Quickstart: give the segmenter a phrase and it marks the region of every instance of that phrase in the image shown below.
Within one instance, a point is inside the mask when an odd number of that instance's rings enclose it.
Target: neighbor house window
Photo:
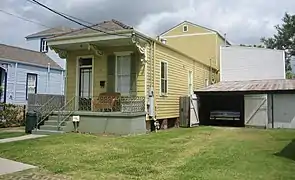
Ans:
[[[187,32],[188,31],[188,27],[189,26],[185,25],[183,27],[183,32]]]
[[[161,91],[161,95],[167,95],[168,93],[168,66],[167,62],[163,61],[161,63],[161,71],[160,75],[161,79],[160,87]]]
[[[40,52],[47,53],[48,52],[48,48],[47,41],[45,39],[41,39],[40,50]]]
[[[33,74],[29,73],[27,74],[26,89],[26,99],[28,99],[28,94],[36,94],[37,92],[37,74]]]

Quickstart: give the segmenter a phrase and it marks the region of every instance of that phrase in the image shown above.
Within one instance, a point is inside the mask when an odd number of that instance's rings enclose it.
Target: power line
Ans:
[[[1,8],[0,11],[1,12],[5,14],[9,15],[22,20],[36,24],[37,24],[44,27],[49,28],[53,28],[48,26],[35,21],[30,20],[17,15],[11,13],[3,10]]]
[[[95,25],[92,23],[87,21],[80,18],[75,17],[71,15],[61,12],[55,10],[55,11],[60,13],[64,15],[77,20],[90,25]],[[39,5],[39,4],[31,0],[26,0],[37,5]]]
[[[72,19],[65,15],[64,13],[58,12],[47,6],[35,0],[26,0],[31,3],[36,4],[43,7],[44,8],[62,17],[68,20],[77,24],[93,30],[96,31],[104,33],[110,35],[115,35],[119,36],[130,37],[130,36],[114,33],[109,33],[99,29],[96,29],[90,26],[88,26],[78,21],[73,19],[72,17]],[[77,19],[76,17],[75,19]]]

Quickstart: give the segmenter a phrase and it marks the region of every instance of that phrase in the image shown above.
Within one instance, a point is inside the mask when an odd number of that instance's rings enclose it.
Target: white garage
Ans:
[[[265,80],[243,81],[224,81],[202,89],[196,90],[195,93],[199,100],[199,102],[200,125],[237,126],[241,127],[250,126],[266,128],[295,128],[295,80],[284,80]]]

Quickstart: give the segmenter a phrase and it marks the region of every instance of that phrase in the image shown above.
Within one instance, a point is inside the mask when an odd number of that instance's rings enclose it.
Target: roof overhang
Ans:
[[[252,91],[195,91],[194,94],[196,94],[198,96],[212,96],[235,95],[239,95],[262,94],[294,94],[295,96],[295,90],[264,90],[266,91],[258,90]]]
[[[103,51],[105,47],[118,46],[132,46],[136,47],[140,54],[142,55],[143,62],[146,56],[146,50],[148,42],[147,40],[150,40],[150,38],[132,29],[129,30],[113,31],[106,33],[95,33],[79,35],[66,35],[58,37],[46,39],[47,42],[50,48],[58,54],[60,58],[64,59],[67,57],[68,51],[75,50],[90,50],[94,52],[98,56],[104,55]]]
[[[108,34],[104,33],[93,33],[78,35],[68,35],[58,36],[51,38],[46,39],[47,42],[49,46],[65,44],[78,43],[92,42],[109,40],[122,39],[126,39],[131,38],[131,37],[133,30],[126,30],[122,31],[112,31],[109,33]]]
[[[295,94],[295,80],[285,79],[272,79],[268,80],[257,80],[235,81],[222,81],[216,84],[203,88],[195,90],[194,93],[197,95],[213,95],[246,94],[269,94],[288,93]]]

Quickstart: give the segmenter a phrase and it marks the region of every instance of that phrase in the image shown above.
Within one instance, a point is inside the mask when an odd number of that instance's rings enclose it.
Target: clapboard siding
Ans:
[[[63,74],[62,70],[50,69],[50,73],[48,85],[47,87],[47,76],[48,70],[46,67],[42,67],[25,64],[19,63],[15,64],[17,63],[1,61],[1,63],[8,63],[7,79],[6,100],[7,103],[18,104],[24,105],[27,103],[26,96],[26,91],[27,73],[37,74],[37,93],[42,94],[59,94],[57,95],[63,94],[64,82]]]
[[[157,44],[155,51],[155,87],[156,107],[157,119],[175,118],[179,117],[179,99],[181,96],[185,96],[189,94],[188,83],[188,77],[189,71],[193,71],[193,88],[196,89],[201,88],[205,86],[205,79],[209,79],[209,67],[193,59],[181,54],[174,51],[160,44]],[[162,60],[168,62],[168,96],[160,96],[160,63]]]

